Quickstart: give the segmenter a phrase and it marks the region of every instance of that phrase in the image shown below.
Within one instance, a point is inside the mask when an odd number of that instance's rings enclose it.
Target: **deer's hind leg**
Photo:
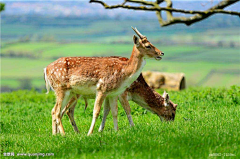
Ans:
[[[56,90],[56,103],[52,111],[52,120],[53,134],[56,134],[59,129],[59,132],[63,135],[65,135],[64,129],[61,121],[61,111],[67,104],[71,98],[72,96],[71,92],[69,91],[58,90],[57,92]]]

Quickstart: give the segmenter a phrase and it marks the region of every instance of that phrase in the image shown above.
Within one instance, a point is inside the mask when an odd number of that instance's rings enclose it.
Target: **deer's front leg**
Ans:
[[[104,93],[100,92],[98,92],[96,96],[94,107],[93,113],[93,117],[92,121],[88,134],[88,136],[92,134],[93,132],[93,131],[95,124],[96,120],[98,117],[100,112],[101,106],[106,96]]]
[[[117,132],[118,128],[118,123],[117,119],[118,111],[118,107],[117,103],[118,97],[109,97],[109,101],[112,113],[114,125],[114,128]]]
[[[103,130],[105,126],[106,119],[110,111],[109,99],[107,98],[105,99],[104,108],[104,112],[102,122],[99,128],[99,132],[103,131]]]
[[[125,111],[126,115],[127,115],[130,126],[134,126],[133,120],[132,119],[130,106],[127,98],[127,92],[125,91],[124,93],[119,96],[119,100],[121,104]]]

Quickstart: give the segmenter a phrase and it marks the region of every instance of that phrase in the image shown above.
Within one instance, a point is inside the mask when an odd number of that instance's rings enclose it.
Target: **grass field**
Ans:
[[[177,114],[174,122],[161,122],[157,116],[145,110],[134,103],[130,102],[135,127],[131,128],[128,123],[127,118],[122,108],[119,103],[119,126],[120,130],[116,133],[113,128],[112,116],[108,117],[105,130],[102,133],[96,132],[102,117],[102,111],[100,117],[97,121],[93,135],[89,137],[86,136],[92,118],[93,100],[90,101],[88,109],[84,113],[84,102],[80,100],[75,112],[75,118],[81,134],[75,134],[68,120],[66,114],[63,118],[63,123],[66,133],[65,137],[60,135],[54,136],[51,135],[51,110],[55,102],[53,92],[48,95],[31,91],[20,91],[9,93],[4,93],[0,94],[1,100],[1,156],[5,153],[9,152],[20,153],[54,153],[54,157],[61,158],[206,158],[215,153],[222,155],[220,156],[229,155],[240,156],[240,141],[239,137],[240,127],[239,123],[240,107],[240,87],[234,86],[228,89],[224,88],[192,88],[179,92],[169,92],[170,98],[173,102],[178,104]],[[162,89],[157,91],[162,93]]]

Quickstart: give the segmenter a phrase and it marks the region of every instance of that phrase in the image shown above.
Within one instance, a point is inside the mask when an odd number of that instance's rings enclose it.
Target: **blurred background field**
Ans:
[[[50,15],[46,10],[44,15],[19,10],[15,13],[14,2],[7,2],[5,11],[1,13],[1,92],[22,89],[33,89],[40,90],[44,89],[43,68],[58,58],[65,56],[122,56],[129,57],[133,48],[132,37],[133,33],[131,26],[137,27],[154,45],[165,53],[164,58],[160,61],[148,60],[144,70],[160,71],[165,72],[183,72],[186,76],[187,87],[194,86],[227,87],[234,85],[240,85],[240,21],[238,17],[221,15],[215,16],[191,26],[177,25],[161,28],[156,18],[149,13],[143,16],[143,12],[131,11],[133,14],[125,16],[124,11],[121,15],[103,9],[101,10],[96,10],[96,14],[101,11],[104,10],[105,14],[98,17],[91,15],[87,16],[87,12],[81,16],[71,15]],[[71,8],[71,2],[58,3],[51,2],[52,5],[66,6],[67,3]],[[18,6],[29,4],[29,5],[38,4],[37,2],[18,2]],[[82,2],[80,8],[86,5],[94,7],[89,9],[95,9],[95,5],[86,4]]]

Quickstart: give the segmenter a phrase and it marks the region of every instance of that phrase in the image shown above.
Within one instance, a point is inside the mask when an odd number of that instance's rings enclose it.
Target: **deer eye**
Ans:
[[[149,49],[152,47],[149,45],[144,46]]]

